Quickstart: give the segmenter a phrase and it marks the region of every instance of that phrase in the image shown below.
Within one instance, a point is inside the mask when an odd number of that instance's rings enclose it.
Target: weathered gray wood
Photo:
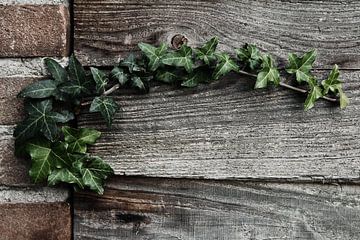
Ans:
[[[254,80],[237,76],[195,89],[180,89],[161,86],[153,87],[149,95],[141,95],[121,93],[116,98],[123,111],[116,116],[112,129],[107,129],[100,115],[84,113],[80,116],[79,127],[95,127],[103,132],[102,137],[91,151],[104,158],[115,170],[118,175],[140,175],[158,177],[172,177],[230,179],[282,179],[355,181],[359,179],[360,163],[360,100],[359,96],[360,86],[360,72],[348,72],[343,73],[345,89],[351,101],[350,106],[345,110],[321,100],[314,109],[305,113],[303,109],[304,96],[286,90],[252,90]]]
[[[214,181],[126,178],[116,178],[108,184],[108,188],[103,196],[87,193],[76,193],[75,200],[74,237],[78,240],[82,239],[163,240],[181,239],[186,240],[208,240],[212,239],[233,240],[262,240],[267,239],[298,240],[349,240],[360,239],[360,193],[358,187],[348,186],[300,184],[247,183],[224,181],[218,182]]]
[[[213,36],[219,36],[222,41],[221,49],[229,51],[247,42],[256,44],[263,50],[268,51],[283,59],[292,51],[303,51],[313,48],[318,49],[320,56],[317,66],[323,68],[338,62],[343,68],[360,68],[360,1],[348,0],[330,0],[326,1],[312,0],[307,1],[279,0],[219,0],[215,1],[193,0],[184,1],[152,0],[74,0],[75,32],[75,52],[84,63],[94,65],[113,65],[119,57],[123,57],[136,48],[136,44],[141,41],[153,43],[165,42],[169,43],[175,34],[184,34],[189,40],[189,45],[197,45]]]

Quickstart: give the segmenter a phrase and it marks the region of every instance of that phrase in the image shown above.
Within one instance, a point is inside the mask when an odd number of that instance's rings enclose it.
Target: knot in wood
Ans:
[[[171,44],[174,49],[180,49],[182,45],[187,44],[188,40],[185,36],[180,34],[176,34],[171,40]]]

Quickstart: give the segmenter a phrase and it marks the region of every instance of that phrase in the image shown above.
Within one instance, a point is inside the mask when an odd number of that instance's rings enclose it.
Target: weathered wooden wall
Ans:
[[[115,97],[124,110],[115,120],[113,129],[106,129],[98,115],[83,113],[78,125],[95,127],[103,131],[103,138],[91,149],[115,167],[116,175],[155,177],[151,178],[116,178],[110,183],[103,198],[82,192],[75,196],[75,239],[292,239],[360,239],[358,224],[360,155],[359,137],[360,37],[360,2],[347,0],[337,1],[280,1],[276,0],[202,1],[74,0],[75,35],[74,50],[84,64],[110,66],[133,49],[140,40],[152,43],[167,42],[176,34],[184,34],[194,46],[216,34],[222,41],[220,48],[227,51],[246,42],[255,43],[263,50],[274,54],[283,65],[290,50],[300,52],[317,47],[319,54],[316,75],[323,78],[334,63],[338,63],[343,70],[344,85],[352,104],[344,111],[322,101],[315,109],[305,113],[301,107],[305,97],[284,89],[252,90],[253,79],[235,76],[195,89],[176,89],[165,86],[155,86],[147,96],[122,92]],[[332,186],[339,182],[356,184]],[[190,178],[205,178],[210,180],[190,180]]]

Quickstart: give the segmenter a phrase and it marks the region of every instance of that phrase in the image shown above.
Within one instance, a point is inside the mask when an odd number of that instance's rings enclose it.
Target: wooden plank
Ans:
[[[121,178],[117,177],[110,182],[103,196],[83,192],[75,194],[74,211],[74,235],[77,240],[83,239],[162,240],[178,239],[187,240],[206,240],[213,239],[232,240],[236,239],[249,240],[277,239],[322,240],[326,239],[337,240],[349,240],[360,239],[360,209],[359,188],[354,186],[299,184],[256,183],[244,183],[232,181],[213,181],[136,178]]]
[[[115,170],[118,175],[139,175],[157,177],[231,179],[281,179],[358,181],[360,166],[360,144],[358,140],[360,135],[360,81],[360,72],[345,71],[342,76],[345,82],[345,90],[349,95],[351,105],[344,111],[335,106],[320,100],[315,109],[305,112],[303,108],[304,96],[283,89],[273,90],[253,90],[253,80],[237,76],[194,89],[181,89],[162,86],[153,87],[149,95],[139,95],[120,92],[116,98],[123,111],[117,115],[112,128],[107,129],[103,120],[99,115],[84,112],[79,119],[79,127],[94,127],[103,132],[102,137],[91,151],[105,159]]]
[[[189,45],[195,46],[213,36],[219,36],[222,42],[221,50],[232,51],[234,47],[239,47],[246,43],[256,43],[263,51],[268,51],[282,59],[287,58],[288,53],[294,51],[304,51],[313,48],[318,49],[320,55],[317,66],[327,68],[335,63],[344,68],[360,68],[360,2],[351,0],[305,1],[281,0],[219,0],[215,1],[197,0],[178,1],[158,0],[74,0],[75,35],[75,52],[83,63],[91,65],[113,65],[120,56],[124,58],[127,52],[135,49],[137,43],[142,41],[153,43],[165,42],[170,43],[173,36],[177,34],[183,34],[189,39]]]

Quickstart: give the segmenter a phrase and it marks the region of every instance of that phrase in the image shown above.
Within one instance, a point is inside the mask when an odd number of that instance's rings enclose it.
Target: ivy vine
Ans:
[[[247,75],[255,79],[254,89],[265,88],[271,85],[284,87],[307,95],[304,106],[305,111],[313,108],[317,100],[321,98],[339,104],[341,108],[345,108],[349,102],[342,88],[342,82],[339,78],[339,67],[335,65],[328,77],[320,82],[311,72],[316,58],[316,51],[312,50],[300,56],[293,53],[289,54],[288,63],[285,69],[280,69],[271,55],[261,53],[255,45],[247,44],[241,48],[235,50],[236,58],[227,53],[217,51],[218,38],[214,37],[200,47],[194,49],[184,44],[178,49],[169,49],[166,44],[161,44],[157,47],[146,43],[140,43],[141,56],[137,57],[133,54],[122,60],[109,73],[93,67],[87,72],[73,54],[70,58],[68,67],[64,68],[56,60],[48,58],[44,61],[51,76],[50,79],[38,81],[28,86],[19,93],[17,97],[24,98],[26,115],[26,119],[17,125],[14,133],[15,139],[15,152],[17,156],[27,157],[31,159],[31,167],[29,174],[34,183],[46,182],[51,186],[60,183],[71,184],[76,190],[88,188],[102,195],[104,181],[114,173],[112,168],[100,158],[87,153],[88,146],[94,144],[102,133],[93,129],[83,128],[73,128],[76,124],[75,118],[80,108],[88,108],[89,112],[99,112],[103,117],[108,127],[110,127],[115,114],[120,108],[110,95],[118,89],[128,87],[137,89],[142,93],[149,93],[151,80],[188,88],[191,88],[217,80],[231,72]],[[282,81],[285,77],[295,80],[296,85],[291,85]],[[92,101],[84,100],[92,97]]]

